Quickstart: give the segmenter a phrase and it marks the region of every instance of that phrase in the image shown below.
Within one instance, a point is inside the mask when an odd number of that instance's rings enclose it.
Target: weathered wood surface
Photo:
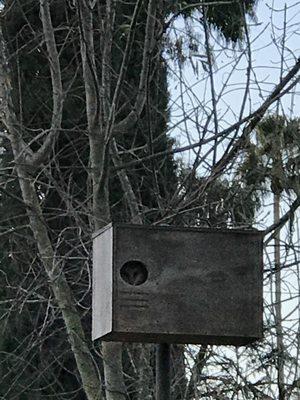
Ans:
[[[113,252],[113,228],[109,226],[107,228],[101,231],[101,235],[97,235],[94,239],[93,252],[93,284],[92,307],[93,311],[92,316],[92,338],[93,340],[112,331],[113,307]]]
[[[262,237],[260,232],[250,231],[199,229],[122,225],[117,225],[113,228],[113,265],[105,267],[113,273],[112,316],[104,304],[110,304],[107,298],[111,292],[111,282],[107,272],[102,269],[106,262],[101,262],[101,250],[94,249],[94,265],[96,281],[93,288],[94,294],[98,300],[94,302],[93,319],[94,323],[93,338],[101,337],[104,333],[97,328],[98,318],[103,319],[105,326],[109,326],[108,319],[112,317],[112,330],[101,339],[108,340],[148,342],[192,343],[228,344],[241,345],[249,343],[262,337]],[[122,266],[129,261],[141,261],[149,272],[145,283],[134,285],[125,282],[121,275]],[[101,242],[107,241],[107,234],[101,234],[95,237],[94,247],[105,248]],[[137,282],[144,280],[138,276],[137,267],[132,272]],[[138,263],[133,264],[138,267]]]

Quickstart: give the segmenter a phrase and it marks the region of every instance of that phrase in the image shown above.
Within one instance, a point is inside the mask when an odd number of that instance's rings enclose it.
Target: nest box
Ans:
[[[262,233],[255,230],[223,230],[196,228],[181,228],[165,226],[150,226],[113,224],[95,233],[93,241],[93,299],[92,338],[113,341],[221,344],[244,345],[252,342],[262,337]]]

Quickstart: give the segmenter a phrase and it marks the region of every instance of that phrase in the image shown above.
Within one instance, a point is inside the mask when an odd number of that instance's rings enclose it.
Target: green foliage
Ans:
[[[200,64],[204,71],[208,72],[208,64],[205,46],[200,44],[204,42],[203,32],[197,28],[204,25],[205,19],[208,26],[217,32],[220,38],[225,40],[227,46],[230,44],[235,45],[242,42],[245,38],[245,26],[247,17],[253,19],[255,16],[255,7],[257,0],[230,1],[222,0],[217,2],[181,1],[169,1],[170,11],[170,20],[172,19],[171,15],[182,16],[184,21],[184,33],[176,32],[175,39],[172,35],[166,38],[166,53],[181,66],[189,62],[197,76],[199,69],[198,64]],[[193,62],[193,55],[197,55],[197,62]],[[212,51],[210,60],[214,63]],[[201,3],[205,4],[212,3],[216,4],[201,5]],[[199,20],[199,25],[195,22]]]
[[[179,180],[182,186],[181,193],[181,201],[184,205],[185,200],[188,200],[188,204],[184,207],[186,211],[182,211],[175,218],[175,223],[180,225],[193,226],[216,227],[222,228],[231,227],[251,227],[254,222],[255,211],[259,208],[260,204],[259,197],[255,195],[251,186],[246,186],[240,180],[217,179],[207,187],[205,183],[205,179],[188,169],[183,168],[180,172]],[[193,200],[191,209],[188,208],[192,198]]]
[[[239,170],[240,175],[247,186],[253,186],[256,191],[265,191],[269,185],[272,192],[276,194],[280,194],[284,191],[300,194],[299,182],[300,160],[299,150],[300,146],[299,129],[300,123],[300,119],[288,119],[282,116],[270,115],[263,119],[256,130],[256,137],[253,141],[248,143],[244,161]]]
[[[194,0],[189,1],[169,1],[170,7],[170,12],[179,13],[185,17],[191,16],[196,11],[200,11],[201,14],[204,7],[206,8],[207,18],[208,22],[223,35],[226,40],[236,42],[243,39],[244,31],[244,12],[253,17],[254,15],[254,7],[258,0],[243,0],[233,1],[229,3],[228,0],[222,0],[215,2],[217,4],[212,4],[207,6],[201,6],[201,2]],[[203,1],[204,5],[205,1]]]

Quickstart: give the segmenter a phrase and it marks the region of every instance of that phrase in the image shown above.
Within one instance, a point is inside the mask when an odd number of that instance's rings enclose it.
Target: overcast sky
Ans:
[[[300,1],[290,0],[286,2],[278,0],[259,1],[256,10],[256,20],[250,20],[249,34],[251,43],[252,70],[251,75],[251,88],[243,115],[256,109],[274,88],[280,79],[281,69],[281,57],[283,53],[283,76],[300,56]],[[191,62],[187,62],[182,75],[179,77],[179,69],[171,63],[170,83],[171,101],[175,102],[172,106],[172,123],[180,121],[183,117],[182,108],[192,119],[172,130],[172,134],[184,145],[188,142],[185,133],[187,129],[196,141],[199,136],[196,127],[195,118],[197,112],[198,123],[204,123],[207,118],[205,114],[211,107],[208,80],[204,78],[202,61],[204,37],[203,31],[199,22],[195,20],[192,24],[200,45],[197,52],[191,53],[191,60],[194,68],[198,69],[198,74],[194,73]],[[214,81],[217,98],[226,81],[227,83],[218,102],[218,113],[220,130],[235,122],[239,117],[242,100],[244,96],[246,84],[246,72],[248,56],[245,45],[237,45],[228,49],[225,44],[217,34],[213,33],[210,43],[212,47],[215,60],[214,67]],[[300,117],[299,84],[296,91],[282,99],[279,111],[290,117]],[[183,27],[183,22],[179,21],[176,25],[178,37]],[[180,100],[181,89],[184,93],[183,100]],[[180,79],[184,81],[185,85],[180,85]],[[286,5],[286,19],[285,16],[285,3]],[[283,50],[283,37],[285,41]]]

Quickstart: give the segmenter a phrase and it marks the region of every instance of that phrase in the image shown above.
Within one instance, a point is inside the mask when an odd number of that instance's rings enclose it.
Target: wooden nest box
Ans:
[[[113,224],[95,233],[93,241],[93,297],[92,338],[110,341],[220,344],[245,345],[262,337],[262,233],[255,230],[223,230],[196,228],[181,228],[165,226],[149,226]]]

